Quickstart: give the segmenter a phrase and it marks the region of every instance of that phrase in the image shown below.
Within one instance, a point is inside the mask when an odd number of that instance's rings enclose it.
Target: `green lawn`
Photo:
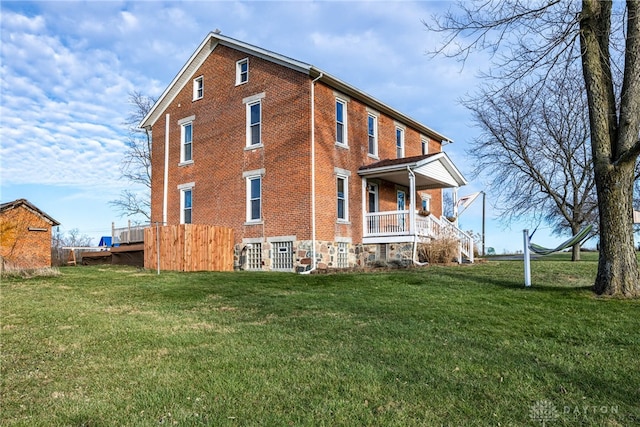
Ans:
[[[640,301],[596,298],[589,289],[597,267],[594,257],[574,264],[562,256],[532,263],[533,288],[523,289],[522,261],[492,261],[471,266],[436,266],[409,271],[304,276],[274,273],[161,273],[139,271],[134,268],[100,267],[63,268],[60,277],[1,280],[1,400],[0,425],[53,426],[260,425],[400,426],[421,425],[543,425],[554,426],[587,425],[627,426],[640,423]]]

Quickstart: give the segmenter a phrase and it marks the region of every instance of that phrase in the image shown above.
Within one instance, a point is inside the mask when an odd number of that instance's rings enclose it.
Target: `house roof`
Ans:
[[[416,178],[416,189],[421,190],[436,188],[446,188],[463,186],[467,184],[466,180],[444,151],[430,154],[396,159],[384,159],[374,163],[359,167],[358,175],[370,178],[381,178],[400,185],[409,186],[409,175],[408,170],[412,171]]]
[[[152,127],[164,111],[186,84],[191,82],[196,71],[215,48],[219,45],[230,47],[306,74],[311,78],[316,79],[340,91],[349,96],[360,100],[366,104],[413,128],[431,138],[440,142],[453,142],[451,139],[430,128],[336,77],[312,65],[288,57],[223,35],[217,32],[210,32],[205,38],[162,94],[149,112],[140,123],[140,128]]]
[[[0,204],[0,212],[4,212],[18,207],[23,206],[32,212],[42,217],[53,226],[61,225],[60,223],[47,214],[25,199],[18,199],[11,202],[7,202]]]

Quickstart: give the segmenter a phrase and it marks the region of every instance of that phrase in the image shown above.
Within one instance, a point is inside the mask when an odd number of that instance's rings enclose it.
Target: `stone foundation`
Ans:
[[[263,240],[253,239],[249,242],[235,245],[234,252],[234,270],[240,270],[304,272],[310,270],[313,265],[312,240],[285,240],[283,237]],[[316,241],[316,266],[317,270],[360,268],[390,264],[406,265],[412,263],[413,247],[412,243],[368,244],[354,244],[347,242]],[[284,244],[289,250],[290,241],[290,252],[279,252]],[[261,257],[258,267],[257,256]],[[274,264],[280,262],[280,269]],[[258,243],[260,247],[259,254],[257,248]],[[281,266],[286,264],[285,269]],[[252,265],[250,259],[254,260]],[[279,256],[279,261],[275,260]]]

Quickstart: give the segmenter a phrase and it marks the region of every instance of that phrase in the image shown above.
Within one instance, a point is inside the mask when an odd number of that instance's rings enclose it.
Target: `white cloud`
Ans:
[[[36,16],[32,18],[21,14],[10,11],[3,11],[2,23],[4,30],[15,31],[26,31],[34,33],[43,30],[45,26],[45,19],[41,16]]]
[[[459,64],[454,61],[427,57],[424,53],[437,43],[437,36],[427,32],[420,19],[428,19],[434,10],[448,6],[447,2],[252,2],[230,1],[175,3],[109,1],[80,3],[70,2],[0,2],[1,65],[0,150],[3,193],[9,188],[53,187],[57,198],[75,206],[71,211],[96,213],[97,200],[111,200],[128,184],[117,179],[125,138],[121,124],[129,112],[128,93],[134,89],[156,97],[163,91],[208,32],[220,28],[224,34],[317,66],[457,141],[446,149],[465,175],[471,168],[464,156],[465,142],[475,134],[469,127],[469,114],[455,100],[474,87],[476,67],[485,66],[485,58],[475,55],[461,73]],[[72,228],[78,223],[51,213],[54,217]]]
[[[3,161],[2,174],[3,185],[40,184],[91,186],[113,182],[118,175],[117,166],[121,160],[125,145],[120,141],[122,130],[119,126],[125,114],[126,96],[132,86],[130,82],[121,76],[119,61],[113,53],[102,49],[71,50],[61,38],[50,34],[47,22],[41,15],[31,18],[14,13],[2,15],[2,83],[3,99],[0,108],[2,119],[2,145],[0,149]],[[13,19],[12,25],[5,25],[6,19]],[[112,165],[105,169],[104,164]]]

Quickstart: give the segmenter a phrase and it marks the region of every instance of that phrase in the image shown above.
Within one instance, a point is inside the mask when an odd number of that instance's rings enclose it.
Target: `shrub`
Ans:
[[[454,239],[440,239],[436,240],[433,240],[427,243],[421,243],[418,247],[418,256],[420,262],[428,262],[432,264],[445,264],[457,260],[458,250],[458,242]]]

